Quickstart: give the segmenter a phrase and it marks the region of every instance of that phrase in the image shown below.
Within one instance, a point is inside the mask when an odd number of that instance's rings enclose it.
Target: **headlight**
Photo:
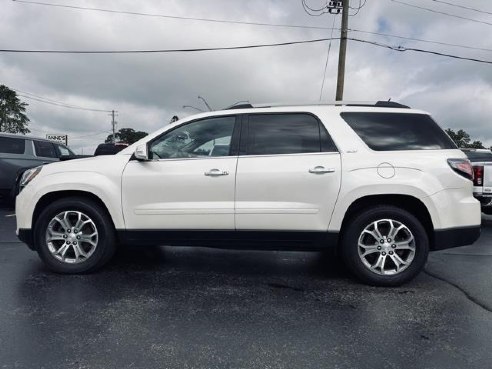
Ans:
[[[39,167],[32,168],[27,170],[23,173],[19,183],[20,185],[20,189],[21,189],[31,182],[40,172],[42,168],[42,166],[37,166]]]

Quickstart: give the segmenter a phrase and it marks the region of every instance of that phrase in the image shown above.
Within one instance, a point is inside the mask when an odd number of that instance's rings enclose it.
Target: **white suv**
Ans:
[[[349,269],[364,282],[376,285],[398,285],[411,279],[424,267],[429,251],[470,244],[479,237],[481,219],[480,204],[472,195],[473,170],[466,157],[428,114],[396,103],[352,104],[339,102],[335,105],[274,106],[239,105],[229,109],[196,115],[173,123],[148,136],[114,156],[105,156],[51,164],[28,171],[22,179],[23,190],[16,200],[18,237],[38,253],[50,269],[63,273],[81,273],[96,270],[110,259],[117,244],[206,246],[232,248],[319,250],[336,245]]]

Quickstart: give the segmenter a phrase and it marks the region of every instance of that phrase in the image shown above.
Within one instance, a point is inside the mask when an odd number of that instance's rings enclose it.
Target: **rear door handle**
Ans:
[[[316,174],[320,174],[331,173],[335,172],[335,169],[333,168],[326,168],[323,166],[316,166],[316,167],[309,169],[309,173]]]
[[[229,175],[229,172],[227,171],[222,171],[218,169],[214,168],[204,173],[205,176],[213,176],[211,177],[220,176]]]

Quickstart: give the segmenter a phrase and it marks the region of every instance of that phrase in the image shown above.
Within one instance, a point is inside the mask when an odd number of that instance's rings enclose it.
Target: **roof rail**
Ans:
[[[225,110],[238,109],[266,108],[276,107],[297,106],[302,106],[306,105],[311,106],[342,106],[365,107],[394,108],[399,108],[410,109],[410,107],[396,102],[390,101],[363,102],[345,101],[323,102],[318,102],[294,103],[290,104],[280,103],[268,103],[252,104],[246,101],[242,101],[225,108]]]

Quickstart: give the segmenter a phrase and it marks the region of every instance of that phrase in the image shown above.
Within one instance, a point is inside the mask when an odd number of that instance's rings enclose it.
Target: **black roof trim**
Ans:
[[[410,106],[391,101],[377,101],[375,105],[377,107],[399,108],[411,109],[410,108]]]

